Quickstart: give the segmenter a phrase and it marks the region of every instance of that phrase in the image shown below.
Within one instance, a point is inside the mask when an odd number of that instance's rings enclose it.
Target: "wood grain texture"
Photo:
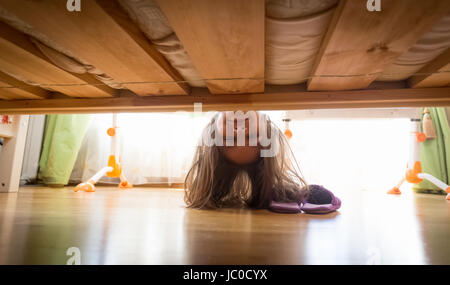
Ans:
[[[236,80],[209,80],[205,83],[212,94],[249,93],[264,91],[264,25],[265,21],[264,6],[264,0],[249,0],[245,1],[237,0],[212,0],[208,1],[198,0],[163,0],[157,1],[183,45],[197,70],[204,79],[230,78]]]
[[[369,12],[366,8],[366,0],[345,0],[340,1],[321,46],[312,73],[313,78],[308,81],[308,90],[345,90],[366,88],[381,72],[392,64],[396,58],[406,51],[419,39],[421,35],[425,32],[446,13],[450,10],[450,1],[444,0],[433,0],[427,1],[413,0],[382,1],[381,12]]]
[[[77,99],[20,100],[0,101],[0,113],[9,114],[34,114],[57,113],[91,113],[114,112],[161,112],[194,111],[194,103],[202,103],[203,111],[248,110],[286,110],[311,109],[360,108],[398,107],[445,106],[450,106],[450,87],[441,88],[385,89],[342,91],[324,91],[316,92],[298,91],[300,86],[278,86],[272,88],[265,93],[243,94],[210,94],[204,89],[194,89],[190,96],[162,96]]]
[[[49,38],[54,42],[100,70],[117,81],[123,83],[125,87],[140,95],[163,94],[188,94],[188,88],[186,84],[173,82],[183,80],[161,55],[157,52],[121,10],[115,1],[82,1],[82,12],[69,12],[66,8],[66,1],[53,0],[45,1],[12,1],[4,0],[0,2],[1,7],[14,14],[24,22],[32,26],[35,30]]]
[[[44,89],[30,85],[26,84],[25,83],[14,78],[0,71],[0,98],[8,100],[11,99],[44,99],[49,97],[50,92]]]
[[[115,90],[104,85],[90,75],[80,75],[70,73],[56,66],[47,60],[41,52],[29,41],[28,37],[0,21],[0,70],[23,80],[45,85],[51,85],[51,89],[74,97],[110,97],[114,95]],[[88,84],[98,84],[94,86]]]
[[[81,249],[81,264],[316,264],[367,264],[371,257],[379,258],[371,261],[383,264],[450,264],[450,249],[447,245],[450,234],[448,204],[443,195],[414,194],[409,192],[399,196],[386,195],[384,188],[377,192],[361,191],[361,189],[332,189],[343,202],[340,211],[326,215],[284,214],[273,213],[266,210],[233,209],[205,210],[185,209],[182,190],[138,188],[122,191],[114,187],[109,188],[99,187],[96,193],[73,192],[72,188],[52,189],[41,187],[22,187],[17,194],[0,194],[0,264],[65,264],[70,256],[66,256],[67,248],[75,246]]]
[[[435,87],[450,86],[450,49],[447,50],[431,62],[429,63],[417,72],[419,75],[412,76],[409,80],[410,86],[416,88],[431,87]]]

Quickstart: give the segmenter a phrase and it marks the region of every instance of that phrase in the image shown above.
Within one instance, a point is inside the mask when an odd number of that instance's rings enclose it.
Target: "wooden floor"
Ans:
[[[69,247],[77,247],[81,250],[81,264],[368,264],[450,264],[450,202],[445,200],[445,196],[407,193],[401,196],[391,196],[381,193],[357,191],[353,194],[342,194],[343,206],[339,212],[326,215],[278,214],[262,210],[222,210],[218,211],[192,210],[184,207],[182,190],[139,188],[123,191],[112,188],[101,188],[95,193],[73,193],[70,188],[59,189],[22,187],[18,193],[0,193],[0,264],[65,264],[68,258],[65,253]]]

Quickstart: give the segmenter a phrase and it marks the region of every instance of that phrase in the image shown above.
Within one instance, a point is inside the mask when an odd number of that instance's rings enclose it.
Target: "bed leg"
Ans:
[[[29,116],[27,115],[15,115],[12,119],[12,124],[8,125],[0,125],[0,136],[4,139],[2,147],[0,151],[0,192],[17,192],[19,188],[20,178],[22,167],[25,144],[28,126]]]

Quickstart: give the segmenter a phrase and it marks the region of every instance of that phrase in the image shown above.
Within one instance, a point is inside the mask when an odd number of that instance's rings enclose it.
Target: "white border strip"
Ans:
[[[420,108],[369,108],[365,109],[326,109],[304,110],[300,110],[286,111],[286,118],[293,120],[327,119],[357,119],[380,118],[420,118]]]

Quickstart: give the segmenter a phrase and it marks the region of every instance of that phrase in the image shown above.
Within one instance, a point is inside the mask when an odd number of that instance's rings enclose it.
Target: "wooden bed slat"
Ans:
[[[128,82],[124,86],[139,95],[163,94],[187,94],[189,90],[186,84],[172,82],[183,80],[178,74],[144,37],[142,33],[136,31],[131,22],[128,26],[121,24],[126,16],[119,8],[115,1],[82,1],[81,12],[69,12],[66,7],[66,1],[55,0],[37,1],[7,1],[1,0],[0,6],[15,15],[24,22],[32,26],[35,30],[44,35],[60,46],[68,50],[81,59],[91,64],[118,82]]]
[[[44,56],[31,42],[27,36],[5,24],[0,21],[0,70],[22,80],[26,80],[40,84],[51,85],[51,89],[74,97],[109,97],[114,95],[114,89],[104,86],[90,86],[89,83],[100,83],[92,77],[93,76],[73,74],[66,71],[56,66],[47,60]],[[65,84],[74,84],[77,86],[62,86]]]
[[[264,92],[264,27],[265,19],[264,0],[207,0],[157,0],[158,3],[187,52],[196,68],[202,77],[206,79],[222,79],[227,78],[227,80],[207,80],[206,84],[211,93],[219,94]]]
[[[167,96],[127,97],[80,99],[59,99],[4,101],[0,101],[0,113],[7,114],[33,114],[56,113],[93,113],[116,112],[161,112],[194,111],[194,103],[203,103],[203,111],[246,110],[286,110],[311,109],[360,108],[403,107],[439,106],[450,106],[450,87],[438,88],[422,88],[393,89],[387,90],[383,89],[342,91],[320,91],[316,92],[296,91],[294,87],[298,90],[300,86],[279,86],[266,93],[242,94],[220,94],[212,95],[204,89],[194,89],[191,96]]]
[[[447,50],[431,62],[425,66],[417,72],[420,75],[413,76],[409,79],[409,83],[411,87],[417,88],[428,87],[437,87],[450,86],[450,49]]]
[[[312,74],[313,78],[308,81],[308,90],[342,90],[366,88],[381,72],[392,64],[396,58],[406,51],[425,32],[446,13],[450,10],[450,0],[429,0],[425,1],[419,0],[414,1],[408,0],[382,1],[381,10],[371,12],[366,9],[366,1],[358,0],[341,0],[336,10],[320,49]],[[355,76],[353,77],[341,77],[343,76]]]
[[[0,71],[0,98],[5,99],[43,99],[48,98],[50,94],[47,90],[39,88],[34,86],[28,85]]]

